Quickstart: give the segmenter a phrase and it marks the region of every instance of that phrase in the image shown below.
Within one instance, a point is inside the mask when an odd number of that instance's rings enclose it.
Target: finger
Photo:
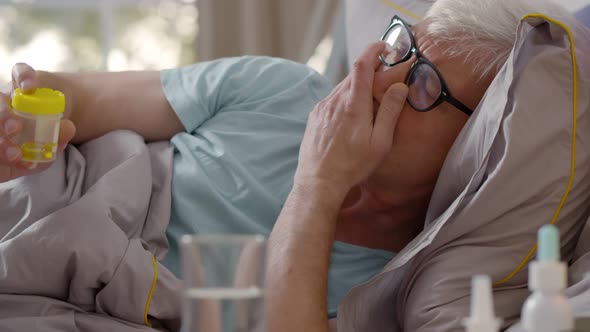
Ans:
[[[350,88],[351,75],[350,75],[346,77],[338,84],[336,86],[330,93],[326,98],[327,99],[332,98],[336,95],[341,93],[343,91]]]
[[[366,102],[372,98],[373,83],[376,70],[380,61],[378,56],[382,51],[385,44],[382,42],[378,42],[370,45],[366,48],[353,65],[351,81],[352,95],[353,101],[358,100],[361,102]]]
[[[371,143],[375,150],[384,154],[388,152],[391,148],[393,137],[398,119],[405,104],[408,92],[408,87],[403,84],[399,83],[391,86],[385,94],[380,105],[375,121]]]
[[[22,63],[15,64],[12,69],[12,81],[14,89],[19,88],[24,92],[30,92],[37,88],[37,78],[36,71],[30,66],[26,64]]]
[[[0,88],[0,96],[2,96],[2,95],[8,98],[11,94],[12,90],[12,82],[10,82],[4,85]]]
[[[21,158],[21,153],[19,147],[10,140],[4,137],[0,137],[0,163],[8,165],[16,165],[20,162]]]
[[[0,95],[0,137],[11,138],[19,134],[22,128],[22,123],[10,110],[8,104],[8,100],[5,95]]]
[[[14,179],[21,177],[30,175],[34,173],[33,171],[25,168],[19,168],[13,167],[4,169],[0,167],[0,181],[4,181]]]
[[[370,44],[361,54],[358,58],[366,58],[368,63],[375,73],[381,66],[383,64],[379,58],[379,55],[381,55],[385,48],[386,43],[382,41],[378,41]]]
[[[22,172],[18,174],[23,174],[27,175],[37,173],[50,167],[53,163],[54,162],[45,162],[41,163],[32,161],[23,161],[25,160],[18,162],[18,168],[17,166],[16,171],[22,171]]]
[[[349,76],[347,77],[336,86],[327,97],[317,104],[313,112],[316,116],[320,116],[325,119],[331,119],[336,113],[345,109],[345,101],[343,96],[347,95],[346,90],[350,90],[351,81]]]
[[[60,128],[58,142],[58,146],[63,147],[64,147],[72,140],[75,135],[76,131],[76,128],[72,121],[68,120],[62,120],[60,123]]]
[[[406,81],[406,76],[410,69],[412,61],[407,61],[407,62],[396,65],[397,69],[398,70],[379,71],[375,73],[373,85],[373,95],[376,100],[381,104],[381,100],[391,85],[398,83],[402,83]]]
[[[33,162],[21,161],[17,163],[17,167],[13,167],[10,171],[11,171],[10,178],[14,179],[20,177],[27,176],[38,173],[49,168],[53,163],[39,163]]]

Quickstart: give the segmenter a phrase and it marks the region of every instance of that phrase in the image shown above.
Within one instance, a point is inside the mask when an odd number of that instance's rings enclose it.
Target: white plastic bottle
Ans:
[[[464,319],[463,323],[466,332],[498,332],[502,321],[502,320],[496,317],[495,318],[491,284],[490,278],[486,275],[477,275],[472,278],[470,317]]]
[[[567,286],[567,265],[560,261],[560,242],[558,229],[552,225],[545,225],[538,232],[538,246],[537,261],[530,262],[529,271],[529,289],[534,292],[528,297],[523,307],[521,318],[524,330],[528,332],[568,332],[574,330],[574,320],[572,307],[567,297],[562,292]]]

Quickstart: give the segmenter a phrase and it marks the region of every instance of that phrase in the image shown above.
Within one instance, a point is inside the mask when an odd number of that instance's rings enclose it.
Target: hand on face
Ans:
[[[50,164],[36,165],[21,160],[20,148],[14,143],[14,139],[21,133],[22,128],[22,124],[19,118],[12,113],[11,108],[11,97],[15,89],[20,88],[24,93],[34,91],[38,86],[37,72],[32,68],[25,64],[18,64],[13,67],[12,74],[12,82],[8,88],[0,92],[0,183],[6,182],[15,178],[36,173],[48,168]],[[62,120],[60,124],[59,145],[59,152],[63,151],[68,142],[73,138],[75,132],[75,128],[72,122],[68,120]]]
[[[354,64],[351,74],[333,90],[331,94],[314,108],[310,115],[300,151],[299,163],[295,178],[296,183],[311,184],[322,183],[346,192],[355,185],[367,178],[391,150],[393,137],[397,121],[407,96],[407,87],[403,84],[393,84],[382,97],[377,113],[374,112],[374,99],[373,88],[375,73],[380,64],[378,56],[385,46],[380,42],[371,45],[364,51]]]

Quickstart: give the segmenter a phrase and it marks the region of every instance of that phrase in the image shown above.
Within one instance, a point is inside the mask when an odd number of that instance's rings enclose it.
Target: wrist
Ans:
[[[346,186],[336,184],[332,182],[316,178],[296,178],[291,192],[293,194],[318,203],[323,206],[335,208],[339,209],[344,201],[344,200],[350,189]]]

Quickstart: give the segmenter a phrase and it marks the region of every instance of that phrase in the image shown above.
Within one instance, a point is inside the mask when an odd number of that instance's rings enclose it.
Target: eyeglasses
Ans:
[[[442,103],[447,102],[454,106],[462,112],[469,116],[474,112],[458,100],[451,96],[448,87],[438,69],[429,61],[425,58],[421,56],[416,46],[414,37],[409,25],[396,15],[392,19],[390,24],[381,40],[386,42],[386,46],[384,51],[379,57],[384,66],[391,67],[408,60],[414,55],[418,58],[412,65],[405,82],[409,86],[408,103],[417,111],[422,112],[426,112],[431,110]]]

